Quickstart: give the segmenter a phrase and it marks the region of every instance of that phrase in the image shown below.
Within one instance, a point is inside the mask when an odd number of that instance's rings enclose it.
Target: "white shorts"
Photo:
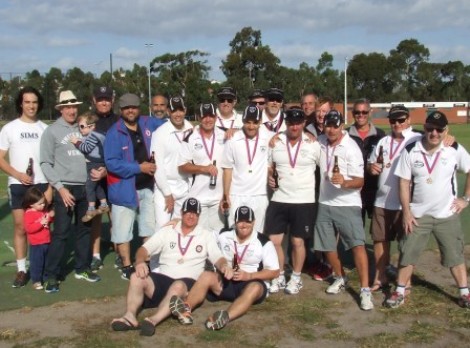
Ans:
[[[157,188],[155,188],[154,193],[155,201],[155,205],[156,231],[158,231],[168,222],[172,219],[181,217],[181,212],[182,206],[184,202],[187,197],[187,194],[179,198],[175,198],[175,202],[174,206],[173,213],[168,213],[165,209],[165,198],[162,192]]]

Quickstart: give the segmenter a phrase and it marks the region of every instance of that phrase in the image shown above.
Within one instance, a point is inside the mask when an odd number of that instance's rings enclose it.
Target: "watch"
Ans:
[[[465,202],[470,203],[470,197],[465,195],[461,197]]]

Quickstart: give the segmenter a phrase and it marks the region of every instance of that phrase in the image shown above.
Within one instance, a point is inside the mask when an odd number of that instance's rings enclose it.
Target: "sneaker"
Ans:
[[[101,280],[100,276],[99,276],[91,271],[92,270],[86,270],[79,273],[75,273],[75,278],[77,279],[81,279],[85,280],[89,282],[97,282]]]
[[[470,308],[470,294],[465,294],[467,295],[463,295],[459,298],[458,305],[464,308]]]
[[[278,293],[280,290],[285,288],[286,286],[286,281],[284,275],[279,276],[279,277],[272,280],[269,290],[270,293]]]
[[[116,255],[114,264],[114,268],[116,268],[120,270],[123,268],[123,264],[122,259],[119,255]]]
[[[135,272],[135,268],[131,265],[120,268],[122,272],[121,277],[122,279],[127,280],[129,281],[132,274],[133,273]]]
[[[25,286],[28,280],[28,276],[26,272],[22,271],[20,271],[16,273],[15,279],[12,285],[13,288],[20,288]]]
[[[189,305],[183,301],[181,297],[176,296],[172,296],[170,300],[170,305],[169,305],[171,313],[174,317],[178,318],[179,322],[183,325],[189,325],[193,324],[193,319],[191,313],[191,309]]]
[[[403,304],[404,304],[404,296],[396,291],[394,291],[390,296],[384,303],[385,307],[392,308],[397,308]]]
[[[361,291],[360,296],[360,307],[361,309],[366,311],[371,310],[374,308],[374,305],[372,301],[372,295],[371,291]]]
[[[99,270],[103,268],[103,261],[101,259],[94,257],[93,256],[92,260],[90,268],[91,268],[91,271],[96,273]]]
[[[219,330],[226,326],[226,325],[229,321],[229,315],[227,311],[223,310],[220,310],[215,312],[212,316],[208,318],[205,324],[206,328],[210,330]]]
[[[104,214],[109,212],[110,210],[109,206],[107,205],[100,205],[98,209],[100,214]]]
[[[92,210],[87,210],[86,214],[82,217],[82,222],[88,222],[92,220],[95,216],[100,214],[100,212],[98,210],[94,209]]]
[[[337,277],[331,285],[326,289],[326,293],[331,294],[338,294],[343,290],[345,289],[347,281],[345,278],[346,277]]]
[[[313,271],[312,278],[317,281],[323,281],[328,279],[332,277],[333,276],[333,272],[331,266],[327,264],[322,263]]]
[[[55,279],[50,279],[45,283],[45,287],[44,288],[46,293],[54,293],[59,292],[59,284],[57,280]]]
[[[286,294],[298,294],[303,285],[301,278],[299,276],[296,280],[294,277],[291,277],[291,278],[287,284],[287,285],[284,290]]]
[[[41,282],[34,282],[32,286],[34,290],[42,290],[43,288],[43,286]]]

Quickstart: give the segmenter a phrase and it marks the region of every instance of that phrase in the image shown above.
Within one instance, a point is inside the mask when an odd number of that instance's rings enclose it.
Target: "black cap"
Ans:
[[[257,106],[251,105],[246,107],[243,114],[242,121],[244,123],[248,121],[252,121],[259,122],[261,119],[261,112]]]
[[[235,99],[233,100],[237,99],[236,92],[232,87],[223,87],[218,91],[217,96],[219,99],[222,98]]]
[[[179,110],[185,111],[186,108],[185,107],[184,101],[181,97],[177,96],[169,98],[169,101],[168,106],[169,104],[169,110],[172,112]]]
[[[305,115],[303,111],[299,109],[289,109],[284,112],[284,118],[286,122],[293,123],[302,123],[304,120],[305,122]]]
[[[199,110],[201,118],[205,116],[216,116],[216,109],[213,103],[204,103],[202,105],[201,103]]]
[[[430,125],[432,125],[440,128],[444,128],[448,125],[448,121],[447,118],[444,113],[443,113],[439,111],[435,111],[431,113],[430,113],[426,119],[425,124]]]
[[[400,118],[398,117],[404,116],[408,117],[409,115],[409,110],[405,106],[399,105],[397,106],[393,106],[389,111],[388,118],[393,119]]]
[[[106,86],[102,86],[100,87],[96,87],[93,92],[93,95],[95,99],[110,99],[110,101],[113,97],[113,92],[112,88]]]
[[[259,89],[254,89],[250,95],[248,96],[249,100],[251,100],[257,98],[264,98],[265,96],[263,90]]]
[[[271,99],[275,99],[284,100],[284,94],[282,89],[276,88],[270,88],[266,90],[264,94],[266,98]]]
[[[342,114],[338,111],[334,109],[332,109],[325,115],[324,120],[324,125],[332,125],[338,127],[343,123],[344,123],[344,120]]]
[[[189,198],[185,200],[182,206],[182,212],[183,214],[189,212],[195,213],[196,214],[200,214],[201,210],[201,205],[199,201],[197,199],[193,198]]]
[[[236,209],[234,219],[236,224],[237,223],[243,221],[247,222],[251,222],[255,220],[254,212],[253,211],[250,207],[245,206],[241,206]]]

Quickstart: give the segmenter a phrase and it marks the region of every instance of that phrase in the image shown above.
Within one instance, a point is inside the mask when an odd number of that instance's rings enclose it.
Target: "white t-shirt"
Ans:
[[[221,165],[225,140],[225,132],[216,127],[210,140],[206,138],[204,143],[198,126],[182,145],[178,161],[178,166],[188,163],[205,166],[212,164],[215,159],[218,172],[217,182],[215,187],[209,187],[210,175],[198,174],[194,176],[194,180],[190,188],[188,197],[197,197],[202,206],[211,206],[219,202],[223,194],[222,169]],[[212,151],[212,158],[209,157]]]
[[[26,172],[29,162],[29,158],[33,158],[34,184],[43,183],[48,183],[40,167],[40,141],[43,133],[47,126],[46,124],[39,120],[33,123],[24,122],[18,118],[4,125],[0,132],[0,149],[8,152],[9,162],[12,167],[21,172]],[[8,185],[15,184],[22,184],[16,179],[10,176],[8,178]]]
[[[231,129],[232,128],[239,129],[243,128],[242,115],[238,113],[237,113],[234,109],[231,117],[227,118],[222,117],[220,112],[218,108],[217,107],[216,113],[217,117],[215,126],[219,128]]]
[[[273,133],[268,131],[263,127],[260,126],[258,136],[251,139],[246,138],[244,131],[237,132],[225,143],[224,154],[221,165],[222,168],[232,168],[232,179],[230,193],[232,195],[248,196],[263,195],[267,194],[268,153],[268,145]],[[249,157],[253,159],[250,165]]]
[[[183,197],[188,193],[189,187],[188,176],[179,173],[178,168],[178,159],[184,138],[189,134],[193,127],[191,123],[185,120],[183,128],[180,130],[175,128],[173,124],[169,121],[165,123],[153,132],[151,141],[150,152],[154,151],[156,160],[157,170],[155,174],[156,188],[160,190],[165,197],[172,194],[175,199]]]
[[[470,155],[459,143],[456,148],[452,147],[445,147],[441,144],[439,148],[433,154],[429,154],[424,148],[421,141],[417,141],[407,146],[400,156],[398,165],[394,174],[403,179],[411,180],[412,187],[410,188],[411,198],[410,208],[414,217],[419,218],[425,215],[431,216],[435,218],[447,218],[454,214],[451,206],[457,194],[457,186],[456,169],[467,174],[470,170]],[[428,168],[432,168],[435,165],[430,174]]]
[[[291,203],[315,203],[315,170],[320,160],[320,144],[316,141],[311,141],[304,132],[300,142],[292,146],[288,143],[286,133],[279,133],[279,141],[276,141],[274,148],[269,148],[269,163],[275,162],[277,171],[279,176],[279,188],[275,190],[271,200],[276,202]],[[295,166],[293,169],[290,161],[295,162]]]
[[[321,148],[320,165],[321,181],[319,202],[326,205],[335,206],[357,206],[362,207],[362,202],[360,193],[361,189],[343,189],[338,185],[333,185],[329,179],[332,175],[332,171],[334,164],[334,156],[338,156],[338,163],[340,171],[346,181],[355,177],[364,178],[364,162],[362,153],[356,142],[352,139],[346,131],[343,131],[343,136],[340,143],[335,146],[329,146],[327,138],[324,134],[318,138]]]
[[[203,271],[206,259],[214,264],[223,256],[218,246],[217,241],[213,233],[196,226],[194,230],[184,237],[181,231],[181,221],[174,228],[170,226],[163,227],[162,229],[150,237],[142,246],[148,251],[150,256],[160,254],[159,261],[159,269],[157,273],[166,275],[174,279],[183,278],[191,278],[196,280]]]
[[[281,110],[280,109],[276,116],[273,120],[269,119],[269,118],[266,113],[266,110],[263,110],[262,115],[262,123],[265,128],[269,131],[276,133],[282,132],[286,130],[286,125],[285,120],[283,116],[283,111]]]
[[[395,141],[390,134],[380,139],[369,158],[369,163],[375,163],[378,156],[380,146],[384,147],[383,148],[384,166],[381,174],[379,175],[378,188],[374,205],[377,207],[393,210],[401,210],[401,206],[399,196],[399,178],[393,174],[398,164],[398,159],[406,145],[422,137],[422,133],[414,132],[410,126],[402,132],[403,138],[400,143]]]

